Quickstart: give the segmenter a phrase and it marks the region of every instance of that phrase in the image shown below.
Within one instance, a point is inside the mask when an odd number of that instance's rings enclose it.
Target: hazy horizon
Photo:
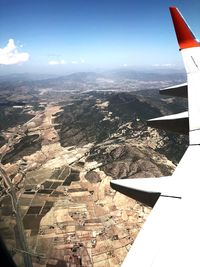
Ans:
[[[172,74],[185,74],[185,70],[184,67],[168,68],[162,67],[164,68],[158,67],[147,66],[141,67],[137,67],[129,66],[131,67],[101,68],[96,68],[74,69],[65,69],[56,71],[54,70],[44,70],[42,71],[38,70],[30,71],[22,69],[21,70],[17,69],[10,69],[6,71],[0,71],[0,77],[7,76],[23,76],[27,75],[34,76],[34,75],[39,76],[48,76],[57,77],[62,76],[79,73],[95,73],[99,74],[104,73],[104,74],[108,73],[117,72],[127,73],[125,72],[140,73],[148,73],[167,74],[165,75]],[[1,65],[0,68],[1,70]]]

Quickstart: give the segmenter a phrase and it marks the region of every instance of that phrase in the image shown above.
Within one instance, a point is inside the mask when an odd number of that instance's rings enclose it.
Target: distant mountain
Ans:
[[[66,81],[83,82],[90,81],[94,81],[99,78],[105,78],[118,79],[116,80],[123,79],[127,79],[148,80],[152,80],[175,79],[185,79],[186,77],[184,72],[182,71],[167,70],[165,71],[161,69],[155,70],[138,70],[126,69],[119,69],[106,71],[92,72],[77,72],[64,75],[60,76],[58,75],[48,74],[26,73],[16,73],[4,75],[0,75],[0,81],[52,81],[52,82],[61,80]]]
[[[185,74],[181,72],[173,72],[169,71],[165,73],[164,71],[139,71],[128,69],[119,69],[115,70],[96,72],[79,72],[68,74],[62,76],[31,74],[26,73],[20,74],[15,74],[0,76],[0,91],[2,87],[18,87],[25,86],[31,89],[49,88],[55,90],[67,90],[65,91],[74,90],[82,91],[89,90],[132,90],[163,87],[168,86],[175,83],[183,83],[186,79]]]
[[[122,69],[118,69],[118,70],[107,71],[101,72],[79,72],[70,74],[65,76],[61,76],[54,79],[47,79],[53,81],[58,81],[58,80],[78,82],[89,82],[87,81],[93,82],[100,78],[118,80],[125,80],[129,79],[134,80],[139,80],[148,81],[152,80],[157,81],[170,80],[185,80],[186,77],[184,72],[162,72],[156,71],[152,72],[148,71],[139,71]]]
[[[76,72],[78,73],[74,73],[64,76],[57,78],[60,79],[70,81],[79,82],[83,82],[94,81],[99,78],[102,77],[104,77],[104,75],[99,73],[91,72]]]
[[[186,78],[186,76],[184,72],[172,71],[174,72],[167,70],[169,71],[153,70],[143,71],[139,71],[127,69],[117,69],[119,70],[114,70],[107,73],[108,77],[119,80],[122,79],[131,79],[129,80],[135,79],[133,80],[154,81],[173,80],[185,80]]]
[[[49,74],[45,74],[29,73],[11,73],[13,74],[1,75],[0,76],[0,82],[5,81],[19,81],[30,81],[41,80],[53,78],[57,77],[58,75]]]

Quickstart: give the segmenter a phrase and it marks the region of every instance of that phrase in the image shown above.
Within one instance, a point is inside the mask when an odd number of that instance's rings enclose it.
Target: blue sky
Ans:
[[[0,49],[6,48],[10,39],[14,40],[10,44],[10,49],[14,51],[16,56],[15,60],[6,65],[1,63],[0,58],[0,70],[2,73],[7,72],[32,72],[61,73],[69,71],[83,70],[101,68],[115,68],[132,66],[138,68],[154,66],[169,67],[182,67],[182,59],[179,53],[171,19],[168,8],[170,6],[177,6],[189,24],[196,35],[200,40],[200,0],[194,0],[189,1],[183,0],[151,0],[147,1],[123,0],[54,0],[0,0]]]

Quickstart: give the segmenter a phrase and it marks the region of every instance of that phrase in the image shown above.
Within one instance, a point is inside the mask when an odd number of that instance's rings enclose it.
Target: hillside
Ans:
[[[110,189],[110,180],[114,179],[167,176],[175,170],[175,164],[179,161],[187,146],[187,137],[155,130],[147,127],[145,120],[162,115],[185,110],[187,106],[185,101],[172,98],[160,97],[157,90],[142,90],[131,92],[106,91],[60,92],[51,89],[35,88],[30,103],[27,99],[23,100],[23,105],[20,109],[22,119],[3,127],[1,142],[2,166],[11,179],[15,187],[21,210],[24,227],[32,257],[34,267],[41,267],[66,266],[66,262],[78,266],[120,266],[138,232],[149,213],[149,208]],[[19,236],[12,210],[12,205],[4,184],[1,179],[1,218],[0,231],[18,266],[23,266],[19,245],[17,241]],[[8,117],[15,111],[14,104],[4,105],[4,111],[9,110]],[[25,117],[25,113],[32,117]]]

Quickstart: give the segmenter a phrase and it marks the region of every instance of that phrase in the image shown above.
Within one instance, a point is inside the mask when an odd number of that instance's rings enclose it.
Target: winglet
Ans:
[[[194,47],[199,47],[200,45],[200,43],[199,43],[184,19],[177,8],[175,7],[169,7],[174,26],[176,34],[180,49],[182,49]]]

